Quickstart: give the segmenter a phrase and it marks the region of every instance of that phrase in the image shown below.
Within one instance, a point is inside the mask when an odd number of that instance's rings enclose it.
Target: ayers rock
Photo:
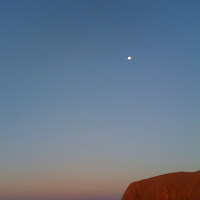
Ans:
[[[135,182],[131,183],[125,192],[123,196],[122,200],[200,200],[200,171],[196,171],[198,172],[179,172],[166,174],[150,178]]]

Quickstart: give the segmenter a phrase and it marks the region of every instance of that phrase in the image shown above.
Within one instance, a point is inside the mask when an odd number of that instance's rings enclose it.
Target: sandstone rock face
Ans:
[[[196,171],[198,172],[179,172],[162,175],[147,179],[131,183],[125,192],[123,196],[122,200],[200,200],[200,171]]]

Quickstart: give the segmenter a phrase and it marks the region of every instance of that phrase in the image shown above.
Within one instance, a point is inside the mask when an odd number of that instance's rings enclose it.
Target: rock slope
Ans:
[[[200,171],[196,171],[198,172],[179,172],[162,175],[154,177],[131,183],[125,192],[123,196],[122,200],[200,200]]]

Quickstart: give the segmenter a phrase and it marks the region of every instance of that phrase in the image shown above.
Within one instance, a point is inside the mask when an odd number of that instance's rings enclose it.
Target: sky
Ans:
[[[49,0],[31,0],[27,1],[17,0],[0,0],[0,89],[1,93],[0,108],[0,200],[120,200],[127,187],[131,182],[165,173],[180,171],[195,171],[200,169],[199,153],[200,149],[200,105],[200,50],[199,1],[166,1],[90,0],[61,0],[57,1]],[[126,60],[128,56],[132,57],[131,61]]]

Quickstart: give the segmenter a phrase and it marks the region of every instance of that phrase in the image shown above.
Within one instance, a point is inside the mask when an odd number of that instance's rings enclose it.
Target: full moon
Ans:
[[[131,60],[131,56],[128,56],[128,60]]]

